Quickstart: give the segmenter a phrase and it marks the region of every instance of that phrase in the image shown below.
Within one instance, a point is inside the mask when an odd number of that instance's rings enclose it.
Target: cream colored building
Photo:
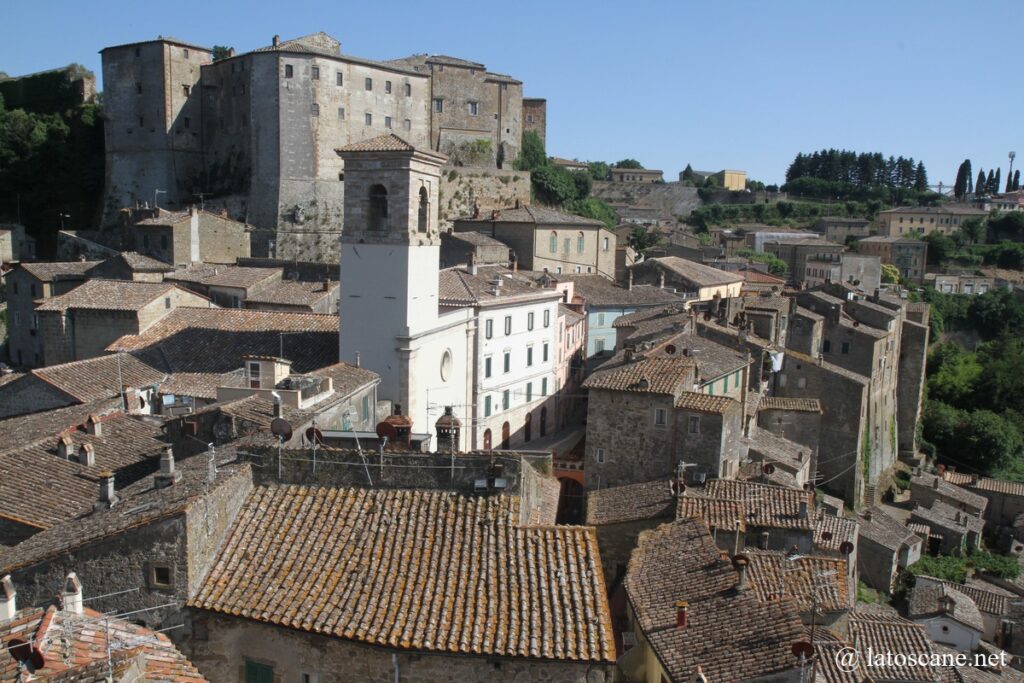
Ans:
[[[742,191],[746,189],[746,185],[747,175],[745,171],[729,170],[722,170],[714,175],[722,188],[734,191]]]
[[[986,211],[972,206],[960,204],[948,204],[943,206],[925,207],[899,207],[879,212],[878,217],[878,236],[895,237],[906,236],[913,232],[926,235],[936,232],[949,235],[958,231],[966,220],[973,218],[983,219],[988,215]]]
[[[743,277],[737,273],[732,273],[674,256],[647,259],[629,268],[629,275],[632,283],[639,285],[646,284],[674,290],[688,301],[711,301],[717,297],[722,300],[740,296],[743,284]]]

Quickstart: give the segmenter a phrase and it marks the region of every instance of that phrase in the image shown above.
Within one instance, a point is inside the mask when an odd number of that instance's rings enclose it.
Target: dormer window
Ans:
[[[373,231],[382,231],[386,230],[387,224],[388,212],[387,189],[383,186],[378,184],[371,187],[369,193],[369,205],[367,229]]]

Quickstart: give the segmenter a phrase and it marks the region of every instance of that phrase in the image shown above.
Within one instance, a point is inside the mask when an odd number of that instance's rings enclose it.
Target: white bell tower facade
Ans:
[[[437,213],[441,168],[446,156],[415,148],[395,135],[386,135],[338,149],[344,161],[344,229],[341,239],[339,356],[342,361],[356,363],[381,375],[380,396],[402,406],[403,412],[413,420],[412,432],[434,434],[434,423],[444,412],[445,406],[453,406],[456,416],[472,415],[472,315],[466,308],[440,312],[438,295],[439,281],[440,238]]]

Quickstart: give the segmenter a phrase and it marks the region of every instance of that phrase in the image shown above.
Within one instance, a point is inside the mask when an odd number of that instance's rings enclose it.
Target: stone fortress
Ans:
[[[543,138],[546,127],[546,101],[523,98],[521,80],[488,71],[483,64],[451,57],[419,55],[388,61],[374,61],[341,53],[340,42],[323,32],[288,41],[275,36],[271,45],[238,55],[232,49],[215,61],[213,49],[166,37],[101,50],[106,112],[106,186],[102,225],[114,225],[121,209],[152,201],[172,210],[199,203],[225,212],[254,228],[253,253],[294,259],[336,261],[343,220],[344,164],[336,149],[392,131],[415,146],[447,154],[455,164],[474,168],[478,184],[495,185],[498,173],[509,177],[525,130],[534,130]],[[463,173],[460,198],[471,193]],[[516,181],[528,193],[529,182]]]

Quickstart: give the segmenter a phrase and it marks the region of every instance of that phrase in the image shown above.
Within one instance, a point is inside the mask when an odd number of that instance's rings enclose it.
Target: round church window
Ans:
[[[450,349],[446,349],[442,356],[440,370],[442,381],[448,381],[452,367],[452,354]]]

